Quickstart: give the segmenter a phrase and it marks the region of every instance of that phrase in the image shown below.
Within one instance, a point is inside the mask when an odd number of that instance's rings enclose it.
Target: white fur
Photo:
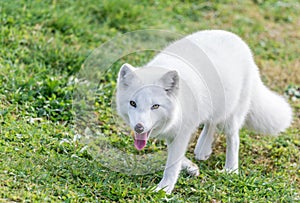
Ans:
[[[132,128],[138,123],[142,123],[146,130],[152,130],[150,137],[166,138],[168,149],[168,157],[163,177],[156,190],[164,189],[168,194],[173,190],[181,168],[187,169],[191,174],[199,175],[198,167],[184,156],[191,136],[200,123],[205,125],[195,148],[195,157],[199,160],[206,160],[212,152],[212,145],[216,129],[219,128],[225,132],[227,145],[226,150],[226,156],[225,171],[238,172],[239,136],[239,131],[245,123],[247,127],[263,133],[276,134],[285,130],[290,124],[292,120],[292,112],[288,103],[281,97],[264,86],[260,78],[258,69],[252,57],[250,49],[237,35],[224,31],[213,30],[197,32],[173,43],[160,53],[143,68],[136,69],[128,64],[124,64],[119,73],[117,93],[117,108],[119,113]],[[129,104],[130,99],[137,103],[137,108],[132,108]],[[150,108],[155,104],[160,104],[159,108],[155,110]]]

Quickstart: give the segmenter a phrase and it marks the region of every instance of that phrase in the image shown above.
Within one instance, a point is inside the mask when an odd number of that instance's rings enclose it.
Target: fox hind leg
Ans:
[[[238,173],[239,161],[239,149],[240,141],[239,132],[245,120],[250,105],[250,101],[251,100],[246,98],[250,96],[246,94],[243,98],[244,98],[235,112],[230,118],[226,120],[225,124],[226,146],[226,157],[225,166],[224,170],[227,172],[231,172]]]
[[[239,146],[240,142],[239,135],[239,125],[236,119],[232,119],[226,123],[227,126],[225,130],[226,138],[226,158],[224,171],[227,172],[231,172],[238,173],[239,152]]]

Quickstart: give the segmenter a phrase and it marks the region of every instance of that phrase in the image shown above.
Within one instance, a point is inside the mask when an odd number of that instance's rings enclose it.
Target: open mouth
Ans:
[[[135,132],[134,143],[135,148],[140,151],[141,150],[146,146],[148,138],[151,132],[151,130],[147,131],[149,132],[142,133],[140,134]]]

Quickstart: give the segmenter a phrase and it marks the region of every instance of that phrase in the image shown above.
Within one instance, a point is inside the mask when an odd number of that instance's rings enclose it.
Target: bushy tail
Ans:
[[[276,135],[284,130],[289,127],[292,121],[292,110],[290,106],[283,97],[278,95],[270,90],[262,83],[259,78],[258,81],[254,84],[254,88],[252,94],[250,110],[248,114],[245,122],[245,126],[250,129],[260,133],[267,134]]]

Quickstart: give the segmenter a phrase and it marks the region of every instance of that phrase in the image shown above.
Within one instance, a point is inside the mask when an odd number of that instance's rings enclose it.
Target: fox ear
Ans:
[[[128,87],[137,77],[135,73],[134,72],[135,68],[131,65],[127,63],[124,63],[120,69],[118,76],[118,84],[124,86],[124,87]]]
[[[164,88],[168,95],[173,94],[177,92],[179,87],[179,76],[177,72],[178,71],[173,70],[166,73],[159,79],[158,84],[163,86],[162,87]]]

